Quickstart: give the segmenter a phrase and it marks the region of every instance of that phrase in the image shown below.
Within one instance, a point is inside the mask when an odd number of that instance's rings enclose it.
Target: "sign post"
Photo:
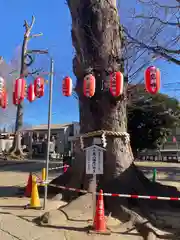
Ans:
[[[91,145],[93,146],[88,147],[85,149],[86,153],[86,174],[90,174],[93,175],[93,192],[92,196],[93,206],[93,218],[94,220],[96,209],[96,188],[97,182],[96,175],[99,174],[103,174],[103,152],[105,149],[96,145]]]

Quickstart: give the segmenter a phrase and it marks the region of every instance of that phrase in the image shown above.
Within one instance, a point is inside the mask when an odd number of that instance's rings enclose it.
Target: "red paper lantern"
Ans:
[[[0,92],[0,105],[2,108],[2,103],[3,99],[2,101],[3,97],[3,92]]]
[[[2,93],[4,89],[5,83],[4,79],[1,77],[0,78],[0,95]]]
[[[30,84],[28,87],[27,92],[27,98],[29,102],[33,102],[35,99],[34,86],[34,84]]]
[[[39,98],[43,96],[44,96],[44,88],[45,82],[43,78],[41,77],[37,77],[34,81],[34,90],[35,96]]]
[[[155,93],[159,92],[160,88],[160,70],[154,66],[151,66],[147,68],[145,72],[145,84],[147,92],[148,92],[152,94],[157,94]]]
[[[96,82],[95,77],[91,74],[89,74],[85,76],[83,86],[83,90],[84,94],[86,97],[90,97],[94,96],[95,92]]]
[[[21,78],[15,80],[13,97],[13,103],[15,102],[16,104],[15,105],[19,104],[24,100],[26,93],[26,83],[25,79]]]
[[[113,96],[116,97],[120,96],[123,92],[124,82],[124,78],[122,73],[120,72],[115,72],[111,74],[110,75],[110,91]]]
[[[16,97],[15,99],[15,92],[13,92],[13,97],[12,101],[13,99],[13,104],[16,105],[18,105],[18,101]]]
[[[5,109],[6,108],[7,108],[8,101],[7,97],[7,93],[5,89],[4,89],[1,100],[1,107]]]
[[[63,80],[62,83],[62,89],[63,95],[69,97],[72,93],[73,84],[72,83],[72,79],[71,78],[66,76]]]

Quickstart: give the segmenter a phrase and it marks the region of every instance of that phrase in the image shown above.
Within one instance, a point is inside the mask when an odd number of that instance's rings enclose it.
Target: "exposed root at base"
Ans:
[[[112,213],[112,217],[114,217],[122,222],[128,222],[142,235],[145,240],[151,239],[152,240],[156,237],[164,239],[178,239],[179,233],[180,222],[176,220],[173,227],[172,218],[167,218],[161,213],[164,211],[169,212],[173,215],[179,212],[179,219],[180,217],[180,203],[177,201],[167,201],[143,199],[126,199],[115,197],[104,197],[105,207],[106,213]],[[157,183],[152,182],[144,176],[142,172],[133,164],[129,168],[122,173],[118,178],[112,179],[112,181],[105,182],[101,181],[99,184],[97,191],[101,188],[106,192],[128,194],[143,195],[166,196],[179,197],[180,194],[175,187],[171,187],[167,186]],[[83,188],[87,190],[84,186],[81,181],[78,182],[72,172],[68,171],[66,174],[59,177],[52,182],[57,184],[77,188]],[[67,191],[61,191],[56,189],[57,191],[62,193],[66,201],[69,201],[73,199],[78,197],[78,193]],[[164,233],[163,232],[166,227],[167,231],[168,232]],[[75,179],[73,185],[72,184],[72,179]],[[78,175],[78,180],[82,179]]]
[[[123,206],[120,206],[121,209],[124,215],[126,214],[129,219],[128,222],[130,222],[132,226],[132,229],[127,230],[133,230],[133,227],[137,230],[144,239],[145,240],[153,240],[157,238],[157,237],[160,239],[172,239],[175,237],[177,237],[178,231],[177,233],[173,232],[165,231],[165,229],[162,230],[157,227],[156,227],[150,222],[152,221],[148,219],[141,214],[136,212],[137,211],[141,212],[141,209],[139,209],[135,211],[131,209],[129,209]],[[120,215],[118,219],[122,219]]]
[[[145,240],[155,240],[156,238],[161,239],[178,239],[178,232],[170,232],[172,231],[165,232],[165,229],[161,230],[154,226],[150,220],[143,216],[140,208],[134,209],[130,209],[122,205],[120,205],[115,213],[119,215],[115,217],[124,223],[122,229],[120,224],[119,227],[115,232],[113,226],[109,228],[113,232],[117,234],[117,230],[121,234],[129,234],[132,230],[136,229],[143,238]],[[55,212],[54,210],[46,213],[39,217],[34,220],[35,223],[42,226],[50,226],[55,224],[62,226],[68,226],[68,222],[72,222],[79,221],[79,218],[86,219],[87,226],[89,225],[88,221],[85,217],[91,216],[92,212],[92,201],[91,194],[87,194],[80,197],[68,204],[62,207]],[[111,216],[115,215],[113,212]],[[84,219],[80,221],[85,221]]]
[[[23,152],[23,150],[22,149],[18,149],[14,147],[12,148],[11,148],[8,154],[8,156],[9,158],[14,159],[21,160],[22,159],[23,160],[26,156],[27,154]]]

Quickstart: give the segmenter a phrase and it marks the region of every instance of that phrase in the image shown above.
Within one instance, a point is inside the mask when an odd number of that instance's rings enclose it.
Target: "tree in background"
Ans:
[[[37,37],[42,36],[42,33],[38,34],[31,34],[31,31],[33,27],[35,21],[35,17],[33,15],[32,20],[33,21],[29,24],[25,19],[24,24],[25,30],[23,42],[21,49],[21,57],[16,59],[14,65],[13,60],[10,65],[11,67],[17,66],[11,71],[8,70],[6,77],[9,75],[12,76],[12,80],[15,77],[22,77],[24,78],[33,77],[37,75],[44,69],[40,68],[31,69],[33,63],[34,63],[36,54],[47,54],[47,50],[28,50],[28,43],[32,38],[36,38]],[[17,105],[16,119],[15,124],[15,135],[12,148],[10,149],[10,153],[11,157],[14,157],[23,158],[24,156],[21,146],[21,131],[23,128],[23,102],[21,102],[21,103]],[[8,94],[12,97],[12,86],[11,88]],[[6,113],[8,118],[11,117],[9,116],[7,111]],[[3,68],[3,73],[5,72],[5,68]],[[12,103],[12,98],[11,100]],[[12,81],[11,84],[12,85]]]
[[[134,155],[136,155],[136,151],[139,150],[160,148],[164,144],[174,128],[180,125],[180,108],[178,100],[175,99],[163,94],[158,94],[153,96],[147,93],[144,88],[144,85],[138,85],[135,90],[129,102],[127,107],[128,113],[128,131],[131,137],[131,145]]]
[[[136,26],[137,31],[131,31],[132,28],[129,29],[124,26],[124,31],[131,44],[142,49],[144,49],[151,53],[155,54],[155,55],[178,65],[180,65],[180,49],[179,45],[180,37],[180,0],[172,0],[168,3],[164,1],[154,0],[137,0],[137,4],[139,3],[140,6],[143,7],[143,13],[138,14],[135,8],[133,11],[133,16],[134,20],[137,25]],[[142,35],[142,32],[147,33],[147,28],[149,32],[147,35],[145,34]],[[138,31],[141,34],[137,34]]]
[[[0,57],[0,76],[4,77],[8,95],[8,106],[5,110],[0,108],[0,124],[2,127],[6,125],[9,131],[15,133],[15,136],[12,149],[10,149],[10,157],[14,157],[23,158],[24,155],[21,148],[21,132],[27,127],[32,126],[31,124],[23,121],[23,114],[25,109],[27,110],[29,106],[23,102],[16,107],[13,103],[12,97],[14,80],[20,77],[26,77],[26,81],[32,80],[40,74],[48,75],[43,71],[47,68],[48,60],[46,55],[48,50],[30,50],[26,49],[28,43],[30,39],[38,37],[42,35],[42,33],[38,34],[34,34],[30,35],[31,29],[29,29],[33,27],[35,19],[33,15],[31,25],[29,26],[26,20],[24,25],[25,29],[25,32],[23,44],[18,46],[15,50],[13,56],[12,60],[7,64],[3,58],[4,57]],[[24,75],[20,73],[24,70]]]
[[[127,46],[131,46],[132,51],[141,47],[133,42],[128,35],[124,36],[124,28],[120,25],[118,12],[115,0],[98,1],[90,0],[84,1],[76,0],[66,0],[69,7],[72,19],[72,37],[73,45],[76,51],[73,61],[73,69],[77,79],[76,90],[79,103],[81,134],[89,133],[93,131],[102,130],[125,133],[127,132],[127,115],[126,108],[128,95],[127,95],[129,75],[126,75],[126,66],[127,60],[131,59],[131,55],[127,57]],[[107,146],[104,159],[104,175],[98,178],[99,182],[99,188],[101,188],[106,192],[134,194],[149,195],[162,195],[179,196],[178,191],[172,187],[167,187],[157,183],[152,182],[146,178],[140,170],[133,163],[133,157],[130,144],[124,136],[120,137],[112,136],[107,136]],[[106,197],[105,202],[106,210],[122,221],[126,220],[131,222],[142,234],[146,240],[148,233],[152,233],[153,224],[159,227],[165,226],[159,223],[151,217],[150,212],[155,212],[155,207],[167,209],[167,202],[149,201],[129,200],[127,199]],[[55,184],[65,185],[68,187],[80,188],[92,190],[92,176],[85,175],[85,158],[84,153],[80,148],[80,143],[78,139],[75,149],[75,159],[72,166],[67,173],[52,181]],[[107,88],[110,72],[120,71],[125,74],[126,81],[123,96],[116,98],[112,97]],[[96,77],[96,94],[91,98],[86,98],[83,93],[83,81],[86,74],[92,74]],[[78,197],[78,194],[63,191],[63,195],[66,200],[72,200],[72,197]],[[92,136],[88,140],[88,144],[92,144]],[[157,53],[152,49],[148,49],[153,54]],[[141,70],[146,65],[142,64]],[[81,204],[81,197],[78,202]]]

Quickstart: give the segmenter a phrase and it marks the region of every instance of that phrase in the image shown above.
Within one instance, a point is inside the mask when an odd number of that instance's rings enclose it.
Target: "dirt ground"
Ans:
[[[106,218],[107,227],[111,230],[111,235],[104,236],[98,235],[87,234],[87,228],[91,225],[92,227],[92,199],[91,195],[83,196],[83,204],[79,205],[75,200],[68,208],[58,209],[66,203],[60,201],[52,200],[48,201],[48,208],[46,210],[25,210],[24,206],[29,203],[30,199],[28,198],[19,198],[16,194],[18,187],[26,184],[28,178],[29,170],[32,169],[40,175],[40,167],[33,166],[9,167],[0,170],[0,204],[1,220],[7,218],[7,225],[9,221],[15,222],[11,225],[19,224],[21,231],[23,231],[25,222],[28,227],[31,225],[31,230],[35,237],[33,239],[39,240],[54,239],[79,240],[80,238],[86,240],[120,239],[141,240],[142,238],[136,230],[122,223],[116,219],[111,218],[110,216]],[[157,172],[157,180],[164,184],[172,185],[180,188],[179,180],[180,176],[180,164],[148,162],[135,162],[143,171],[147,177],[151,179],[153,174],[153,169],[156,168]],[[165,217],[169,223],[170,221],[174,227],[180,226],[180,215],[176,213],[163,212],[159,214],[160,218],[156,221],[163,221]],[[40,227],[34,223],[34,219],[43,215],[47,211],[49,222],[48,223]],[[168,233],[160,231],[161,239],[171,239]],[[9,239],[32,240],[32,238],[25,238],[19,237],[18,233],[14,234],[17,238],[6,238]],[[1,235],[1,227],[5,227],[5,222],[4,225],[0,224],[0,237]],[[36,237],[36,232],[37,230],[37,235],[41,233],[42,237]],[[8,225],[8,231],[11,231],[10,225]],[[6,240],[5,236],[2,240]],[[17,228],[12,231],[17,231]]]
[[[153,173],[153,169],[156,169],[157,173],[156,181],[161,183],[162,184],[177,187],[177,188],[180,192],[180,163],[176,163],[160,162],[155,162],[142,161],[138,162],[135,162],[135,163],[144,173],[149,179],[152,179]]]

